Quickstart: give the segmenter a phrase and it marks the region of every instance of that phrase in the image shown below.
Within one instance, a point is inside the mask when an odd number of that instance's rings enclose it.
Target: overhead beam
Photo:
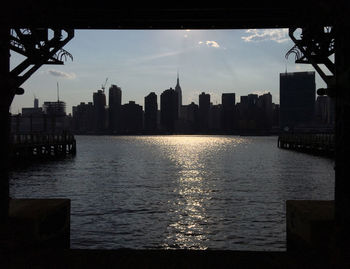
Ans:
[[[6,6],[4,14],[0,18],[0,24],[5,24],[20,28],[37,27],[87,29],[235,29],[258,28],[276,28],[301,27],[313,20],[327,24],[332,24],[331,17],[335,5],[333,1],[318,0],[306,1],[295,0],[288,5],[282,1],[264,1],[258,2],[249,0],[243,1],[234,1],[233,5],[212,6],[208,5],[193,6],[189,4],[181,6],[154,6],[140,7],[136,6],[122,7],[118,1],[88,1],[83,4],[78,1],[58,1],[54,2],[38,0],[34,1],[17,0],[9,2]]]

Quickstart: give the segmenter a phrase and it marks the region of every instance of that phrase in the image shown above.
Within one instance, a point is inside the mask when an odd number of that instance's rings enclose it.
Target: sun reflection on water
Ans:
[[[208,171],[206,168],[208,162],[213,162],[213,152],[221,150],[229,143],[230,145],[242,143],[243,139],[239,138],[231,138],[199,136],[164,136],[156,140],[157,144],[168,149],[166,154],[169,159],[176,164],[178,169],[174,179],[176,182],[173,189],[174,199],[168,201],[169,209],[169,223],[167,229],[163,247],[168,248],[203,249],[207,249],[208,234],[210,234],[210,226],[207,222],[207,206],[212,198],[212,194],[215,189],[215,182],[206,179],[212,177],[212,171]]]

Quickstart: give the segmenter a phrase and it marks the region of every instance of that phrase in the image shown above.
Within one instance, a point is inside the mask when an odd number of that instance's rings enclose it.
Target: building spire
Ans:
[[[179,86],[179,70],[177,68],[177,86]]]
[[[178,96],[178,104],[179,108],[178,110],[180,114],[180,109],[182,105],[182,92],[181,87],[179,83],[179,70],[177,70],[177,83],[175,87],[175,91],[177,92]]]

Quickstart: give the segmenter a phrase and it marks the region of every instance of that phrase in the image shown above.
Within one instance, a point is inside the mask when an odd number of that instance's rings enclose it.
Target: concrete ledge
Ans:
[[[0,260],[0,268],[97,268],[124,268],[128,269],[133,268],[172,268],[176,269],[181,268],[186,268],[190,269],[199,268],[206,268],[210,269],[223,268],[250,268],[259,269],[266,268],[270,269],[291,268],[295,269],[318,268],[322,269],[327,268],[348,268],[350,267],[331,266],[328,259],[322,256],[304,256],[299,253],[281,252],[234,251],[206,250],[135,250],[131,249],[105,250],[98,249],[94,250],[80,249],[59,250],[45,249],[40,250],[16,251],[6,253],[6,259]],[[0,249],[0,258],[2,253]]]
[[[60,248],[70,248],[70,199],[10,199],[9,214],[9,231],[11,235],[11,245],[15,248],[39,247]]]
[[[306,251],[329,252],[334,236],[334,201],[303,200],[291,200],[286,202],[287,220],[287,251]]]

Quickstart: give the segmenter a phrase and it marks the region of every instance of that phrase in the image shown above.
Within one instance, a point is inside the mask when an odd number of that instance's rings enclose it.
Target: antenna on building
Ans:
[[[59,84],[57,81],[57,102],[59,102]]]

